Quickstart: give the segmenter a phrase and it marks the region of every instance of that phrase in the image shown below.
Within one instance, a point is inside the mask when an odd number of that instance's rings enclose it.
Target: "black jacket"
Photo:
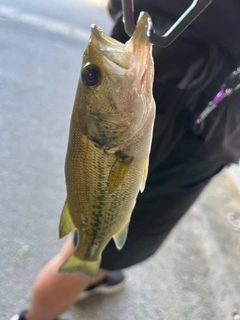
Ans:
[[[212,4],[189,26],[187,30],[166,49],[154,46],[153,53],[155,65],[155,74],[153,92],[157,107],[157,117],[155,126],[158,126],[158,139],[162,146],[161,153],[165,156],[180,138],[184,135],[196,140],[196,152],[202,157],[227,163],[240,161],[240,89],[231,96],[223,100],[217,108],[207,118],[201,126],[193,126],[193,118],[203,110],[218,91],[220,86],[228,75],[240,64],[240,0],[213,0]],[[192,2],[192,0],[134,0],[136,19],[140,11],[148,11],[153,19],[153,26],[157,33],[164,34]],[[124,31],[122,21],[121,0],[110,0],[109,9],[112,18],[116,21],[111,35],[120,41],[125,42],[128,38]]]

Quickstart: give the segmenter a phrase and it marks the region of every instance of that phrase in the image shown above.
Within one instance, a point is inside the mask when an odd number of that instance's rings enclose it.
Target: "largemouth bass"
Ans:
[[[149,41],[151,22],[148,13],[142,13],[139,19],[133,36],[126,44],[122,44],[103,33],[101,29],[94,25],[92,26],[90,40],[84,53],[80,77],[71,119],[69,139],[65,167],[67,198],[62,212],[60,224],[60,239],[77,228],[79,235],[76,250],[62,266],[59,272],[81,272],[89,276],[95,276],[98,272],[100,265],[102,252],[112,237],[118,249],[122,248],[127,237],[128,226],[138,193],[144,189],[148,171],[148,162],[150,151],[155,113],[155,104],[152,94],[152,87],[154,70],[152,56],[152,46]]]

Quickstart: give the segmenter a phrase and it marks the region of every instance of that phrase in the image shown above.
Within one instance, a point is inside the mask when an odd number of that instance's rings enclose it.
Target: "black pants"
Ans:
[[[195,201],[203,189],[214,175],[221,171],[227,164],[217,160],[213,161],[208,160],[201,151],[206,143],[199,137],[190,131],[182,135],[184,128],[170,125],[178,122],[169,121],[174,117],[175,111],[185,104],[184,93],[173,84],[181,81],[193,60],[206,64],[209,71],[205,70],[208,75],[211,70],[211,56],[203,43],[199,40],[198,47],[194,44],[179,39],[167,50],[154,47],[153,54],[155,62],[155,78],[153,91],[157,107],[157,114],[154,129],[152,149],[150,157],[149,173],[145,190],[138,196],[137,203],[133,211],[127,240],[121,251],[117,250],[113,241],[108,244],[103,253],[101,267],[110,270],[126,268],[142,261],[154,254],[172,229]],[[112,36],[123,42],[127,40],[120,17],[114,28]],[[198,79],[198,90],[205,83],[205,78],[200,78],[201,70],[196,71],[194,79]],[[163,160],[163,156],[173,144],[172,150]],[[191,97],[195,96],[197,101],[198,94],[197,90],[193,91]],[[217,143],[221,146],[221,140]]]

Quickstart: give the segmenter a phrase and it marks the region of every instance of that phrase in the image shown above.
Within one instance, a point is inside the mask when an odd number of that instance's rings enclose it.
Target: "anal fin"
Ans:
[[[76,227],[74,224],[69,210],[68,202],[66,199],[63,210],[62,211],[59,228],[59,237],[62,238],[77,228]]]
[[[127,238],[129,226],[129,223],[127,223],[117,234],[113,236],[114,241],[116,246],[118,250],[121,250],[125,243]]]
[[[142,176],[140,188],[140,192],[142,193],[144,191],[146,183],[148,172],[149,162],[149,158],[148,156],[144,163],[142,174]]]

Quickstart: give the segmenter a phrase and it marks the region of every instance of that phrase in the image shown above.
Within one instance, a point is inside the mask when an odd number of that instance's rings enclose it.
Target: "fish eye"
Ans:
[[[100,70],[97,66],[93,65],[89,65],[84,68],[83,69],[81,75],[82,81],[84,84],[85,85],[89,87],[95,87],[101,83],[101,74]]]

